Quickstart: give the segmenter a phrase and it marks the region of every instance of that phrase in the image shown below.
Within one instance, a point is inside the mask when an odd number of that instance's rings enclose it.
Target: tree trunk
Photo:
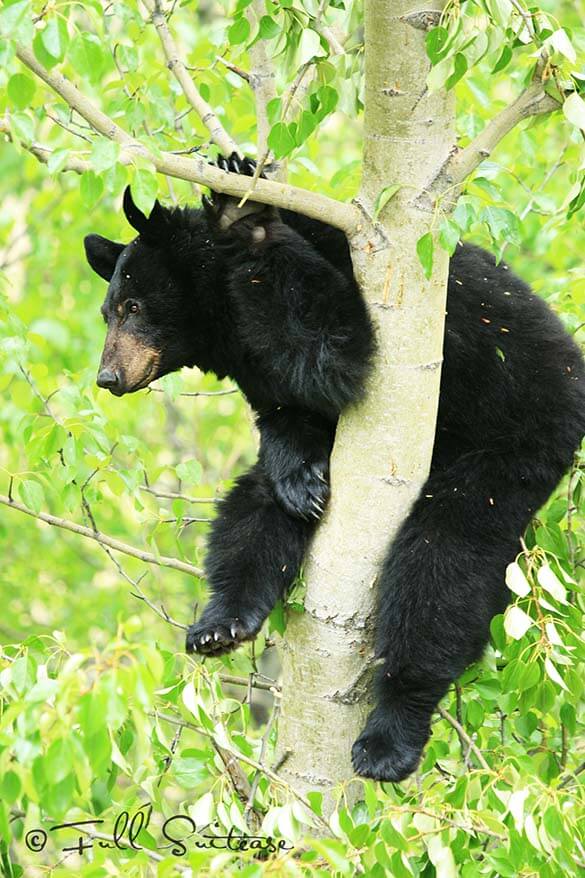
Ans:
[[[341,418],[331,461],[332,498],[306,559],[305,576],[307,588],[304,614],[290,614],[283,649],[283,694],[279,733],[280,755],[289,753],[281,772],[297,791],[320,790],[324,795],[324,815],[335,806],[334,786],[353,777],[349,753],[369,710],[376,578],[387,547],[427,477],[433,445],[439,389],[448,260],[446,252],[436,249],[433,276],[426,281],[416,253],[416,241],[432,228],[434,212],[424,189],[447,160],[454,145],[454,109],[452,98],[444,92],[428,94],[425,83],[430,66],[425,50],[426,29],[437,23],[441,2],[427,2],[424,14],[415,0],[365,0],[366,84],[363,179],[358,204],[364,209],[364,225],[351,242],[354,270],[377,326],[379,353],[366,400]],[[370,221],[380,191],[392,184],[402,185],[380,214],[378,227]],[[356,783],[349,790],[360,792]]]

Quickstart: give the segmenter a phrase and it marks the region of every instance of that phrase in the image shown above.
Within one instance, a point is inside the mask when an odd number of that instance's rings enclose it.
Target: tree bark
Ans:
[[[332,498],[307,557],[305,613],[289,615],[283,654],[283,695],[279,734],[280,754],[288,754],[281,772],[299,793],[314,789],[324,794],[324,815],[335,806],[335,787],[353,776],[349,753],[369,711],[376,581],[381,562],[393,536],[427,477],[433,445],[439,390],[448,259],[446,252],[435,250],[435,266],[430,280],[425,279],[416,251],[416,241],[432,227],[433,205],[425,190],[448,159],[454,145],[454,107],[452,97],[444,92],[428,94],[425,83],[430,66],[425,50],[426,29],[437,22],[441,1],[427,2],[424,14],[416,0],[365,0],[366,80],[363,180],[358,202],[364,213],[363,227],[351,238],[353,267],[377,327],[379,352],[365,401],[341,417],[331,461]],[[402,186],[381,212],[378,225],[369,221],[382,188],[395,184]],[[357,795],[360,786],[353,783],[348,792]]]

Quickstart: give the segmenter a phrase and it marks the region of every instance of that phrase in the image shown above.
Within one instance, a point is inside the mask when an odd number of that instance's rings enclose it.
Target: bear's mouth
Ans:
[[[151,363],[148,366],[143,376],[132,384],[128,385],[123,388],[110,388],[110,392],[117,397],[136,392],[141,389],[145,388],[158,377],[159,356],[154,356]]]

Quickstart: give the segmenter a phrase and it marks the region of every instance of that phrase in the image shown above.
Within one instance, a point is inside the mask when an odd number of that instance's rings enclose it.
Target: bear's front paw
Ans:
[[[417,768],[422,752],[422,747],[414,747],[401,743],[396,743],[388,736],[380,732],[368,732],[367,727],[354,744],[352,750],[352,762],[355,772],[360,776],[378,781],[397,782],[404,780]]]
[[[311,463],[307,462],[274,481],[273,486],[276,497],[285,510],[293,516],[305,519],[319,519],[323,514],[330,492],[328,480],[328,466],[320,463]]]
[[[262,224],[277,216],[274,208],[265,205],[248,199],[240,208],[241,198],[211,191],[211,198],[203,196],[202,203],[207,214],[212,223],[219,231],[224,232],[233,227],[242,236],[247,236],[258,243],[265,239],[266,233]],[[246,157],[241,159],[234,151],[227,159],[219,155],[216,165],[222,170],[250,177],[254,175],[256,165],[254,161]]]
[[[218,656],[234,650],[244,641],[254,639],[259,630],[257,626],[253,626],[242,619],[235,617],[229,618],[207,619],[203,618],[189,627],[186,638],[186,652],[210,656]]]

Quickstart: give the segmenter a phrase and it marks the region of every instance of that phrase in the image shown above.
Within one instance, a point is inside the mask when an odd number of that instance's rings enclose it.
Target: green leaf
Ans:
[[[441,59],[443,52],[448,40],[449,34],[446,28],[439,26],[431,29],[426,36],[426,46],[427,54],[432,63],[435,64]]]
[[[4,5],[0,11],[0,33],[3,37],[15,39],[28,44],[32,38],[33,34],[33,26],[31,16],[31,5],[30,0],[21,0],[21,2],[12,3],[11,5]]]
[[[228,39],[231,45],[238,45],[246,41],[250,32],[250,25],[246,17],[242,16],[235,21],[228,29]]]
[[[551,659],[547,657],[544,662],[544,666],[546,674],[548,675],[550,679],[566,691],[569,691],[567,686]]]
[[[202,473],[202,468],[199,462],[195,459],[191,459],[177,465],[176,470],[177,475],[181,480],[190,484],[195,484],[200,482]]]
[[[377,219],[378,215],[386,205],[401,188],[401,184],[392,184],[382,189],[377,198],[374,207],[374,219]]]
[[[575,92],[571,93],[563,103],[563,112],[568,121],[580,129],[585,130],[585,102],[581,96]]]
[[[91,83],[95,83],[100,80],[106,63],[106,57],[103,49],[98,37],[93,34],[82,34],[76,36],[72,41],[68,53],[68,60],[79,75],[87,77]]]
[[[512,606],[507,609],[504,618],[504,628],[509,637],[518,640],[522,638],[533,624],[533,620],[518,606]]]
[[[319,102],[319,111],[318,116],[320,120],[335,110],[339,97],[337,90],[329,85],[324,85],[316,92]]]
[[[444,58],[432,67],[427,77],[427,85],[430,91],[436,91],[444,86],[446,81],[452,73],[454,66],[454,60],[450,55],[449,57]]]
[[[139,60],[136,46],[130,46],[122,44],[118,45],[117,54],[119,62],[123,69],[130,72],[136,71],[138,68]]]
[[[281,28],[275,20],[266,14],[260,19],[259,32],[262,39],[270,40],[276,37],[280,34]]]
[[[320,38],[318,33],[309,27],[304,27],[301,32],[297,58],[297,62],[299,66],[309,61],[316,56],[322,54],[322,50]]]
[[[99,176],[93,171],[86,171],[81,175],[80,186],[80,193],[82,201],[85,207],[90,208],[94,207],[101,196],[103,191],[103,182]]]
[[[48,52],[44,46],[42,38],[42,32],[37,31],[34,36],[33,41],[33,49],[36,59],[45,67],[50,70],[60,62],[55,57]]]
[[[10,78],[7,85],[7,91],[8,97],[14,106],[18,109],[24,109],[29,106],[36,91],[36,86],[34,81],[28,76],[21,73],[17,73]]]
[[[573,64],[575,64],[577,60],[577,56],[576,51],[566,31],[562,27],[553,32],[553,34],[545,40],[545,46],[551,47],[566,58]]]
[[[476,218],[474,206],[468,201],[461,199],[460,200],[452,214],[452,218],[459,228],[461,234],[467,233],[471,227]]]
[[[19,776],[14,772],[10,770],[5,772],[0,781],[0,795],[1,799],[11,805],[15,803],[20,795],[21,789],[21,782]]]
[[[281,158],[289,154],[295,147],[295,140],[290,131],[289,126],[282,122],[277,122],[272,128],[268,137],[268,146],[273,151],[276,158]]]
[[[68,160],[69,154],[69,149],[56,149],[49,157],[47,163],[47,167],[50,174],[56,173],[62,170]]]
[[[120,149],[118,144],[110,140],[103,139],[95,142],[93,146],[90,160],[93,168],[96,173],[102,172],[114,166],[118,158]]]
[[[439,232],[439,240],[440,246],[452,256],[457,246],[461,233],[457,224],[453,220],[446,218],[441,224]]]
[[[135,170],[132,182],[132,192],[133,198],[136,204],[146,215],[150,214],[156,198],[158,190],[158,182],[156,174],[152,171],[146,168],[140,168]]]
[[[45,498],[43,489],[39,482],[31,480],[24,480],[19,483],[18,490],[21,499],[25,506],[38,515],[43,506]]]
[[[549,564],[544,564],[537,570],[537,579],[539,584],[561,604],[567,604],[566,591],[565,587],[560,581],[552,569]]]
[[[274,125],[280,117],[281,113],[281,109],[282,103],[281,98],[275,98],[269,101],[266,107],[266,111],[268,120],[271,125]]]
[[[423,268],[426,279],[430,279],[433,267],[433,260],[434,244],[432,234],[428,232],[419,238],[416,245],[416,251],[420,262]]]
[[[576,193],[570,201],[567,213],[567,219],[569,219],[585,205],[585,175],[579,185],[578,183]]]
[[[43,761],[45,777],[50,784],[58,783],[69,775],[71,767],[71,748],[69,742],[61,738],[56,740],[51,744]]]
[[[17,141],[21,141],[26,144],[32,143],[34,139],[35,130],[33,121],[29,115],[23,112],[19,112],[10,114],[10,126],[15,136]]]
[[[502,239],[515,244],[520,243],[520,231],[518,219],[509,209],[493,206],[487,206],[482,213],[482,219],[486,222],[495,241]]]
[[[517,562],[512,562],[506,567],[505,582],[509,589],[519,596],[524,597],[530,594],[531,590],[530,586],[522,569]]]
[[[318,123],[317,117],[305,109],[301,114],[295,136],[295,141],[297,146],[301,146],[314,131]]]
[[[506,44],[503,48],[499,58],[492,70],[493,75],[494,74],[504,69],[509,63],[512,58],[513,54],[511,47]]]
[[[541,674],[539,665],[535,660],[527,664],[523,665],[516,681],[516,686],[518,690],[523,691],[527,690],[538,684],[541,678]]]
[[[63,60],[68,43],[68,35],[66,22],[61,17],[57,18],[49,18],[47,25],[41,32],[41,39],[44,47],[48,54],[58,61]]]
[[[458,878],[458,872],[453,853],[450,847],[446,846],[443,842],[440,835],[432,835],[427,842],[427,847],[429,858],[435,867],[436,873],[436,878]]]
[[[482,724],[484,720],[485,714],[483,707],[479,701],[470,701],[466,708],[465,719],[474,728],[479,728]]]
[[[208,772],[205,766],[206,761],[205,757],[198,757],[188,756],[186,757],[175,757],[172,762],[172,773],[179,784],[183,787],[189,789],[198,786],[202,781],[208,777]]]
[[[284,635],[286,627],[286,622],[284,612],[283,604],[282,600],[279,600],[269,615],[269,630],[273,631],[277,631],[280,635]]]
[[[466,57],[461,53],[456,53],[454,60],[454,69],[452,74],[450,75],[445,84],[446,89],[449,90],[454,87],[465,74],[468,68],[468,63]]]

